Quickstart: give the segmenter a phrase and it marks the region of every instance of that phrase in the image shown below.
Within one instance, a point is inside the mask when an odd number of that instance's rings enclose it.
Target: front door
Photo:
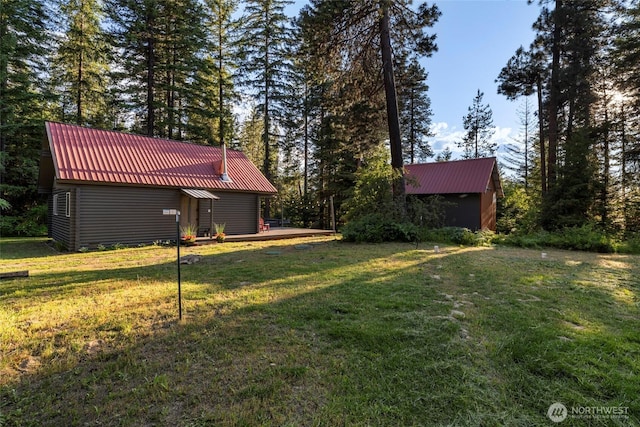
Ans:
[[[192,224],[198,227],[198,200],[183,194],[181,197],[180,209],[181,213],[180,218],[180,226],[183,227],[188,224]]]

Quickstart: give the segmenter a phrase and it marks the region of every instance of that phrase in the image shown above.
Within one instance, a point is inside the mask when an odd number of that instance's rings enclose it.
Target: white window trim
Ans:
[[[54,216],[58,216],[58,194],[54,194],[53,197],[53,204],[52,208],[53,214]]]
[[[71,215],[71,194],[70,192],[66,192],[65,197],[65,214],[68,219]]]

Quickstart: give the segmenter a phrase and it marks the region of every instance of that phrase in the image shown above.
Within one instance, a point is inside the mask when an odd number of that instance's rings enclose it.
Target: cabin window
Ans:
[[[69,192],[68,191],[65,195],[65,213],[66,217],[70,217],[71,215],[71,193]]]
[[[53,197],[53,202],[52,211],[54,216],[57,216],[58,214],[58,194],[54,194]]]

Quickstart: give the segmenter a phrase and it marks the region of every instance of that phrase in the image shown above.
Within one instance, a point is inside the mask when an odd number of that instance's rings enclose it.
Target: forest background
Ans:
[[[284,216],[301,226],[329,227],[331,198],[341,223],[361,221],[372,212],[396,222],[424,221],[438,206],[404,198],[402,165],[431,159],[431,112],[426,71],[419,61],[436,51],[436,34],[430,32],[440,13],[436,6],[404,0],[311,1],[292,19],[283,12],[290,2],[279,0],[246,1],[218,0],[2,0],[0,16],[0,235],[38,235],[45,231],[46,199],[37,193],[38,163],[46,119],[212,145],[224,144],[243,151],[279,189],[278,197],[264,204],[264,217]],[[531,6],[541,11],[533,26],[535,41],[517,50],[496,78],[497,91],[510,99],[527,99],[520,104],[521,134],[499,157],[506,195],[500,203],[499,231],[513,233],[585,227],[629,239],[640,233],[640,2],[606,0],[542,1]],[[464,119],[465,136],[459,143],[466,157],[495,155],[497,147],[491,144],[491,110],[479,89]],[[385,33],[391,46],[391,60],[384,60]],[[448,160],[446,151],[433,160]]]

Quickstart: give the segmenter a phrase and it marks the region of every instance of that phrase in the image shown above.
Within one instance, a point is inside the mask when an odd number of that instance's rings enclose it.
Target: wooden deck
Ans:
[[[268,231],[260,232],[256,234],[230,235],[226,235],[225,242],[259,241],[276,240],[303,237],[324,236],[328,236],[336,234],[331,230],[311,229],[284,227],[273,227]],[[198,237],[196,240],[196,245],[214,243],[216,243],[215,239],[211,239],[210,237]]]

